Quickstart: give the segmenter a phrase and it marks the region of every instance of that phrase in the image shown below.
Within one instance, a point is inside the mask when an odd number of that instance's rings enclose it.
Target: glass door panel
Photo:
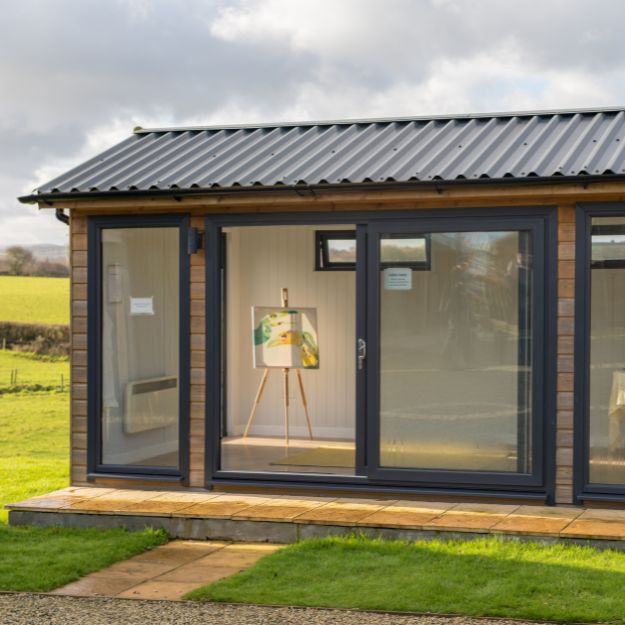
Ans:
[[[179,465],[179,366],[180,332],[179,297],[180,248],[178,227],[104,228],[101,235],[102,280],[101,303],[101,383],[102,387],[100,424],[102,464],[175,470]]]
[[[625,227],[625,217],[593,217],[591,234],[590,310],[589,451],[589,483],[594,484],[625,485],[625,312]]]
[[[223,344],[220,461],[219,470],[229,472],[275,475],[295,474],[328,478],[356,475],[356,362],[354,356],[356,334],[356,224],[347,224],[318,227],[311,225],[234,226],[222,228],[222,243],[225,247],[225,269],[222,284],[223,309],[222,340]]]
[[[407,229],[382,231],[374,239],[374,264],[377,268],[379,325],[379,414],[376,456],[380,470],[482,472],[526,475],[532,473],[532,326],[533,238],[530,230],[441,232],[412,231]]]

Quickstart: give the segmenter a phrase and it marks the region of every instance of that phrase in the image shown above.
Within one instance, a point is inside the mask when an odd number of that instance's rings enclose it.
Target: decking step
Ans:
[[[556,542],[573,542],[625,550],[625,510],[479,503],[459,503],[405,500],[253,495],[227,493],[71,487],[7,506],[10,525],[27,525],[75,527],[123,527],[138,529],[148,526],[165,529],[174,538],[283,543],[291,543],[307,538],[356,532],[390,539],[449,538],[469,538],[492,534],[507,538]]]

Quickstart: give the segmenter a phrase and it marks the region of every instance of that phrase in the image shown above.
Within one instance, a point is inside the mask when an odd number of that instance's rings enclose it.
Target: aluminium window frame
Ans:
[[[500,206],[495,217],[492,208],[475,207],[408,210],[389,209],[382,211],[348,211],[339,214],[314,212],[286,213],[214,214],[205,216],[206,288],[206,393],[205,484],[207,488],[230,486],[274,488],[311,488],[351,492],[355,491],[468,496],[530,500],[555,503],[555,453],[557,301],[557,214],[555,206],[542,205]],[[368,229],[375,224],[416,220],[441,224],[446,221],[448,230],[456,230],[455,225],[476,218],[497,219],[501,225],[531,217],[542,224],[544,236],[544,296],[534,304],[544,306],[541,368],[543,372],[542,423],[536,422],[536,435],[541,437],[542,455],[537,460],[542,467],[541,481],[527,480],[525,475],[518,479],[505,475],[494,485],[489,479],[458,481],[459,471],[421,473],[422,481],[410,484],[402,480],[400,473],[372,476],[327,476],[278,472],[226,471],[220,469],[220,428],[222,416],[220,405],[222,325],[221,260],[221,229],[226,227],[288,225],[356,224],[358,246],[357,309],[364,307],[357,316],[356,337],[368,337],[368,351],[375,349],[368,332],[371,327],[369,300],[371,286],[366,281]],[[366,443],[369,426],[367,391],[368,364],[362,372],[357,369],[356,417],[357,471],[369,470]]]
[[[432,234],[451,232],[529,232],[532,236],[532,266],[544,268],[543,272],[534,272],[530,289],[531,298],[531,390],[531,469],[530,473],[423,468],[385,467],[380,464],[381,419],[371,419],[368,455],[371,460],[370,478],[377,480],[413,480],[418,483],[447,484],[459,484],[475,488],[528,489],[548,487],[552,469],[549,450],[551,443],[550,436],[555,427],[552,410],[553,394],[549,388],[553,373],[552,349],[555,354],[554,334],[549,327],[554,303],[551,266],[554,248],[552,244],[553,222],[540,217],[503,215],[476,218],[468,211],[465,217],[451,222],[441,218],[422,219],[418,226],[410,222],[381,222],[371,226],[369,233],[369,259],[370,275],[374,275],[382,267],[378,242],[391,228],[396,232],[414,233],[420,230]],[[374,280],[369,290],[369,368],[374,380],[381,380],[381,316],[380,297],[382,289],[379,280]],[[381,390],[378,384],[368,384],[368,406],[380,415]],[[475,224],[479,219],[479,229]]]
[[[88,284],[87,338],[88,344],[87,429],[87,469],[88,479],[92,480],[102,477],[113,477],[177,482],[187,485],[189,472],[190,364],[190,261],[187,246],[189,226],[189,216],[185,214],[174,214],[156,215],[142,215],[89,216],[87,220],[88,254],[87,278]],[[110,464],[102,462],[102,348],[102,309],[103,295],[101,234],[104,229],[148,228],[177,227],[179,232],[179,327],[178,420],[178,467],[171,468],[121,464]]]
[[[582,504],[586,501],[625,502],[625,485],[591,483],[589,477],[590,414],[590,347],[592,270],[592,218],[597,217],[625,217],[625,202],[608,202],[604,203],[578,203],[576,207],[575,252],[575,295],[574,358],[574,403],[573,478],[574,502]]]
[[[352,262],[330,261],[329,256],[328,241],[337,240],[357,240],[357,231],[355,230],[315,230],[315,271],[356,271],[356,262]],[[429,234],[420,234],[417,238],[422,238],[425,242],[425,251],[426,259],[422,261],[384,261],[380,263],[382,268],[409,268],[415,271],[427,271],[431,270],[431,238]],[[406,238],[399,236],[389,236],[389,238]]]

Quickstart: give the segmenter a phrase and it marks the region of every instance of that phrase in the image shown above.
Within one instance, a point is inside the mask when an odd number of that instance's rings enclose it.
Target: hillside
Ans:
[[[28,277],[0,276],[0,321],[11,321],[27,323],[60,324],[68,324],[70,312],[69,293],[69,278]]]
[[[69,251],[67,245],[49,244],[35,244],[31,245],[24,245],[20,246],[31,252],[37,260],[67,261]],[[9,246],[0,246],[0,258],[4,255]]]

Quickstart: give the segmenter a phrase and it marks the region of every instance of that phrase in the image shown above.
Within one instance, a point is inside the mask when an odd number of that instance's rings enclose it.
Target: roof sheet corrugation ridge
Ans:
[[[527,179],[580,176],[625,175],[625,110],[615,110],[420,119],[349,122],[228,128],[142,130],[107,151],[40,187],[36,192],[42,195],[142,190],[221,189],[309,185],[476,180]]]

